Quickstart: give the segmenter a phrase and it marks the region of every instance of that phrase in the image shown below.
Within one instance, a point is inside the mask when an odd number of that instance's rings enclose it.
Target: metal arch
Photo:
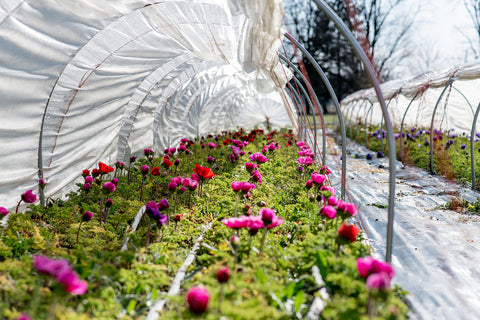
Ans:
[[[346,168],[346,132],[345,128],[344,119],[337,96],[330,82],[325,74],[314,58],[311,55],[294,37],[287,33],[284,35],[299,48],[309,61],[310,61],[321,78],[328,91],[336,109],[339,121],[342,143],[342,165],[341,182],[342,180],[341,199],[344,200],[345,198]]]
[[[387,131],[387,138],[389,153],[389,195],[388,216],[387,233],[386,256],[385,258],[387,262],[391,262],[392,256],[393,231],[395,196],[396,156],[396,149],[393,134],[393,128],[388,113],[387,107],[381,91],[380,86],[376,77],[375,72],[366,55],[348,28],[333,10],[326,4],[324,0],[312,0],[328,17],[334,23],[350,44],[358,57],[364,65],[372,82],[385,119]]]
[[[473,121],[471,131],[470,142],[471,170],[472,190],[476,190],[476,182],[475,169],[474,148],[474,138],[476,135],[476,124],[480,111],[480,103],[479,103],[476,110]]]
[[[299,109],[299,115],[298,115],[300,122],[299,120],[300,125],[304,124],[303,128],[304,127],[306,126],[305,120],[305,116],[303,112],[302,108],[297,107],[298,111]],[[289,90],[297,102],[297,105],[299,105],[303,102],[302,101],[300,97],[296,91],[291,88],[288,88],[291,90]],[[300,134],[300,138],[303,140],[306,140],[306,136],[304,135],[304,131],[300,130],[299,129]],[[304,120],[300,120],[302,115]]]
[[[302,92],[306,99],[308,104],[311,106],[312,110],[315,110],[314,105],[308,94],[308,93],[297,77],[294,76],[294,79],[297,84]],[[326,138],[323,139],[323,151],[322,149],[323,162],[325,165],[326,145]],[[316,116],[315,114],[313,118],[314,120],[314,125],[315,131],[314,135],[315,141],[315,150],[314,154],[316,154],[316,134],[317,130],[316,125]],[[320,116],[322,118],[322,122],[324,123],[323,112],[322,113],[321,111]],[[324,137],[325,137],[326,133],[323,129],[322,127],[322,132]],[[316,96],[314,92],[315,98]]]
[[[320,103],[316,94],[313,88],[299,69],[290,62],[284,55],[280,54],[279,55],[280,59],[287,63],[301,78],[303,81],[311,91],[318,106],[320,106]],[[323,164],[325,164],[326,158],[326,141],[325,124],[323,115],[323,111],[319,107],[321,118],[323,135],[322,136],[322,142],[323,146],[322,155],[322,160]],[[315,145],[316,143],[316,131],[314,135]]]
[[[399,135],[400,143],[400,157],[403,164],[405,162],[404,155],[403,150],[404,152],[403,145],[403,133],[404,123],[406,116],[407,113],[413,102],[418,96],[422,90],[418,90],[410,101],[405,111],[401,121],[400,130],[400,137]]]
[[[452,76],[444,87],[440,95],[437,100],[434,108],[432,114],[430,130],[430,173],[433,174],[433,128],[436,111],[439,105],[442,98],[448,87],[450,87],[455,80],[454,76],[453,78]]]
[[[473,107],[469,100],[468,99],[461,91],[462,90],[460,90],[452,85],[452,89],[453,89],[462,96],[467,103],[471,110],[472,114],[473,116],[475,112],[473,111]]]

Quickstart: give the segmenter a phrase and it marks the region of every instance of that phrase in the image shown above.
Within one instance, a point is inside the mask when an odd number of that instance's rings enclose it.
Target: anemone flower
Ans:
[[[22,201],[23,201],[26,203],[34,203],[37,199],[36,195],[34,194],[33,194],[32,190],[28,190],[22,194],[21,197],[21,198],[17,205],[15,213],[17,214],[18,212],[19,207]]]
[[[188,292],[186,296],[186,300],[188,305],[191,312],[195,314],[200,314],[204,313],[207,309],[210,296],[208,290],[203,287],[192,287]]]
[[[76,240],[76,244],[78,244],[79,240],[79,234],[81,226],[83,222],[87,222],[91,220],[93,217],[93,213],[88,211],[86,211],[82,214],[82,218],[77,231]]]
[[[260,208],[259,216],[262,221],[264,225],[263,229],[264,231],[263,236],[261,241],[261,245],[259,253],[259,257],[262,257],[263,252],[265,244],[266,236],[269,228],[270,229],[276,227],[284,223],[283,219],[279,217],[277,217],[274,210],[269,208],[262,208],[261,210]]]

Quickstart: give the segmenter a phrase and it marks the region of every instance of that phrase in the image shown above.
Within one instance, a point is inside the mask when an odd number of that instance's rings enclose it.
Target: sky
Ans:
[[[476,36],[472,21],[464,5],[464,0],[407,0],[406,10],[406,14],[411,14],[410,8],[415,8],[420,4],[420,10],[414,24],[414,32],[410,40],[414,43],[414,51],[409,58],[410,62],[405,62],[406,65],[403,71],[403,77],[414,76],[416,70],[428,71],[442,69],[449,69],[470,62],[474,61],[474,56],[469,47],[468,36],[478,46],[478,36]],[[432,60],[425,66],[421,67],[420,62],[426,63],[426,60]]]

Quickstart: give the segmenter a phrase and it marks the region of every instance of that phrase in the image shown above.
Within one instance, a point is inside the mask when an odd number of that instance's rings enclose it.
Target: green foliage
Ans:
[[[160,315],[161,319],[186,319],[199,317],[190,312],[185,302],[185,294],[192,286],[203,285],[210,291],[209,307],[203,319],[296,319],[305,316],[320,287],[312,274],[312,267],[317,265],[330,296],[322,316],[326,319],[349,319],[365,317],[368,294],[364,280],[358,277],[355,259],[368,254],[368,247],[359,242],[342,246],[337,255],[337,223],[329,223],[327,231],[323,229],[323,221],[319,216],[319,204],[305,188],[305,182],[313,170],[300,176],[296,170],[297,146],[287,147],[286,142],[292,136],[279,134],[266,135],[256,132],[257,139],[243,149],[247,154],[233,163],[229,160],[230,146],[224,146],[210,150],[201,148],[201,142],[189,146],[191,154],[177,153],[180,163],[178,167],[164,168],[159,158],[148,160],[142,157],[116,177],[120,180],[115,192],[106,196],[100,187],[115,174],[101,175],[88,194],[82,188],[69,194],[67,200],[50,200],[48,208],[32,205],[25,214],[10,214],[8,226],[0,231],[0,319],[15,319],[23,311],[39,319],[144,319],[155,299],[164,298],[175,276],[202,232],[204,236],[192,264],[188,266],[179,296],[168,296],[168,302]],[[232,232],[220,220],[234,216],[236,197],[231,187],[231,181],[250,181],[250,175],[244,167],[249,152],[257,152],[273,138],[281,145],[280,149],[267,152],[268,162],[260,165],[263,182],[239,201],[239,214],[248,214],[246,204],[255,216],[263,206],[273,208],[286,222],[268,232],[263,256],[259,257],[262,232],[251,237],[246,230],[239,230],[240,243],[236,262],[233,248],[229,242]],[[34,254],[66,259],[81,279],[89,283],[88,292],[82,296],[68,295],[54,278],[40,274],[32,266]],[[171,177],[191,175],[195,163],[213,168],[216,176],[203,184],[203,197],[198,197],[198,190],[174,194],[166,189]],[[145,215],[133,233],[132,224],[141,207],[149,201],[158,201],[163,198],[169,199],[170,224],[159,227]],[[388,319],[404,319],[406,312],[401,289],[386,292],[378,315]],[[220,286],[215,276],[218,269],[226,265],[232,270],[230,279],[224,286],[225,299],[220,303]],[[143,184],[143,201],[140,201],[142,179],[139,169],[143,164],[160,167],[167,175],[154,176],[148,174]],[[106,224],[100,221],[100,212],[107,198],[114,200]],[[80,223],[84,210],[95,214],[91,221]],[[231,135],[221,136],[219,141],[208,138],[202,141],[222,144],[222,139],[240,137]],[[206,162],[208,154],[217,159],[213,166]],[[176,224],[172,215],[182,213],[182,220]],[[127,251],[120,250],[127,237],[129,238]],[[145,248],[147,233],[151,241]],[[204,225],[213,224],[205,233]],[[79,230],[79,242],[75,241]]]

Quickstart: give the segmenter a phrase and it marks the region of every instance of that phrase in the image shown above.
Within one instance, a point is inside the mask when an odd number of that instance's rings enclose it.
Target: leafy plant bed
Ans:
[[[433,137],[433,165],[434,173],[443,176],[448,179],[463,183],[471,183],[470,139],[468,135],[464,134],[458,134],[452,129],[445,132],[435,130]],[[417,166],[426,170],[430,170],[430,130],[419,128],[407,128],[402,133],[396,132],[395,137],[397,156],[397,160],[402,160],[405,164]],[[367,143],[370,150],[375,152],[366,156],[371,157],[376,156],[383,157],[388,154],[388,151],[385,131],[378,126],[367,126],[367,142],[365,138],[364,124],[359,124],[347,129],[347,136],[363,144]],[[475,138],[474,146],[475,172],[477,186],[480,181],[480,144],[479,140],[480,132]],[[404,145],[400,149],[400,140]]]
[[[129,165],[117,162],[113,168],[99,162],[99,168],[83,171],[84,183],[78,183],[78,191],[69,194],[67,200],[49,200],[46,208],[31,203],[25,213],[13,213],[1,207],[0,212],[8,222],[0,231],[0,318],[5,319],[146,319],[185,319],[202,317],[208,319],[303,319],[309,311],[319,312],[322,319],[405,319],[407,309],[401,298],[404,293],[400,288],[391,289],[390,281],[394,273],[390,265],[368,257],[369,248],[362,243],[362,234],[352,223],[357,212],[355,205],[337,199],[328,179],[329,170],[314,163],[311,150],[289,132],[263,134],[263,130],[242,131],[203,138],[195,142],[184,139],[177,148],[168,148],[159,158],[149,148],[141,158],[132,157]],[[167,295],[182,264],[186,268],[179,295]],[[29,191],[22,195],[22,202],[34,203],[36,197]],[[151,307],[163,298],[167,303],[158,312]],[[195,259],[188,266],[183,262],[193,252]],[[133,221],[143,213],[136,229]],[[42,188],[48,188],[48,181],[40,181]]]

